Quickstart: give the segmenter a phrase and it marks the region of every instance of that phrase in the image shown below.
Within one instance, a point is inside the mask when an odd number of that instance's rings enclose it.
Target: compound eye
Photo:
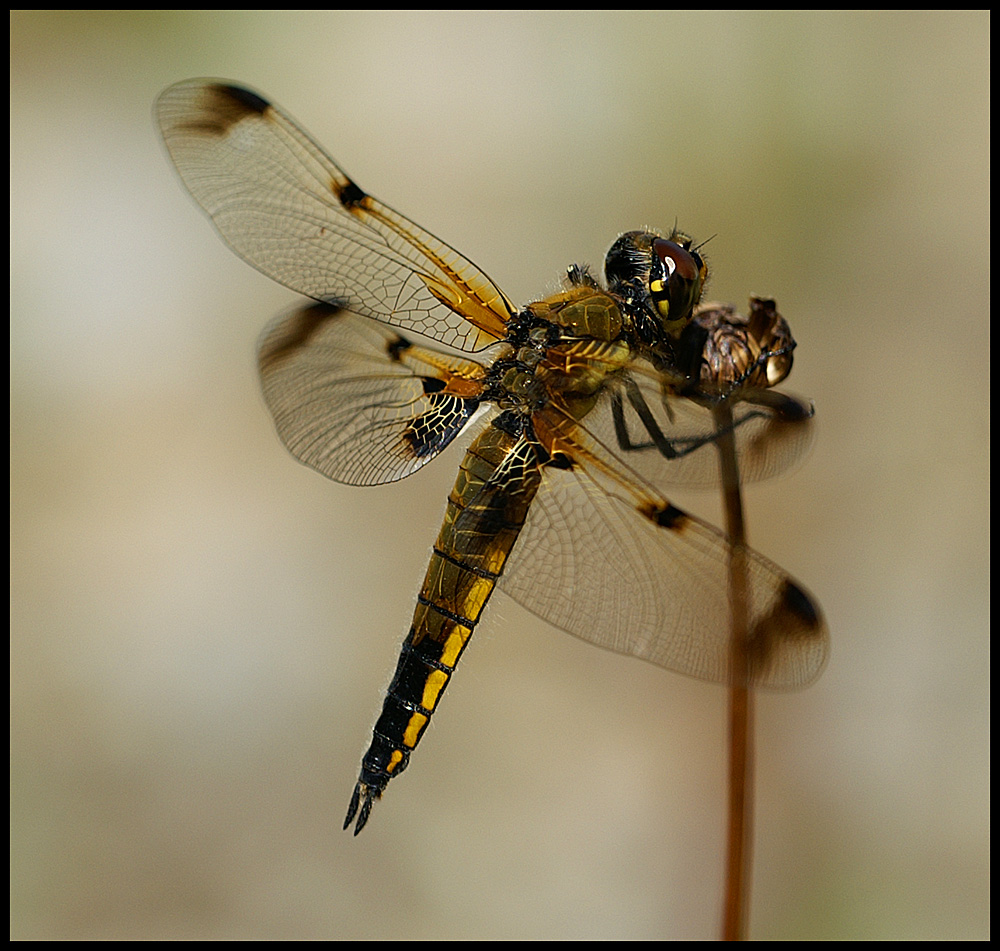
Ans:
[[[654,253],[667,268],[684,280],[693,281],[699,277],[701,260],[699,256],[685,247],[669,239],[657,238],[652,243]]]
[[[707,272],[706,265],[700,256],[683,245],[665,238],[656,238],[652,243],[652,256],[649,286],[651,297],[666,331],[676,337],[693,317],[693,308],[699,301]]]

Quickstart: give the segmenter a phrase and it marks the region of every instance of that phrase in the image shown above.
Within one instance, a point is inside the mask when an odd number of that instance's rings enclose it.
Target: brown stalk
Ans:
[[[729,746],[727,847],[722,939],[728,941],[745,940],[747,931],[753,842],[753,696],[749,686],[747,645],[748,623],[746,537],[739,470],[733,428],[732,405],[724,399],[713,411],[716,428],[726,528],[731,546],[729,569],[729,587],[732,663],[728,700]]]

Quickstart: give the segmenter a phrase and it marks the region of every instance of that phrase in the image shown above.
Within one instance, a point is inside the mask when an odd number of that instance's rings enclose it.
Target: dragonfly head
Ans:
[[[708,275],[707,265],[702,257],[692,246],[692,238],[675,230],[667,237],[644,231],[628,232],[619,237],[609,250],[605,262],[605,272],[610,290],[624,299],[628,305],[638,308],[653,319],[659,330],[676,339],[692,320],[694,308],[700,300]]]

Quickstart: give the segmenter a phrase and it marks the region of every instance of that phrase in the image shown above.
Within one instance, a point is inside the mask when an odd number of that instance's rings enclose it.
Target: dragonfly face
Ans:
[[[719,530],[675,507],[661,491],[670,480],[701,483],[715,480],[713,405],[729,400],[744,477],[759,478],[783,469],[806,440],[812,407],[768,388],[788,374],[794,342],[773,301],[752,299],[749,318],[724,305],[699,303],[708,269],[686,235],[628,231],[613,244],[606,262],[606,289],[582,266],[572,266],[564,291],[517,309],[487,275],[454,249],[362,190],[290,117],[254,92],[217,81],[190,81],[168,88],[157,101],[156,115],[167,149],[185,184],[231,249],[263,273],[312,300],[271,324],[258,345],[263,392],[282,441],[301,462],[346,485],[376,485],[403,479],[440,454],[485,406],[493,410],[459,467],[403,648],[345,820],[359,832],[386,786],[408,763],[496,586],[544,619],[592,643],[710,681],[732,682],[727,593],[728,540]],[[815,680],[827,659],[828,635],[818,607],[805,590],[768,559],[748,551],[749,684],[790,689]],[[416,343],[409,331],[437,341],[451,350]]]
[[[652,329],[646,332],[653,340],[660,332],[676,339],[691,322],[708,275],[707,266],[697,251],[692,249],[692,239],[676,230],[667,238],[648,232],[633,231],[623,234],[610,248],[605,260],[605,274],[611,292],[625,301],[636,322],[648,321]]]

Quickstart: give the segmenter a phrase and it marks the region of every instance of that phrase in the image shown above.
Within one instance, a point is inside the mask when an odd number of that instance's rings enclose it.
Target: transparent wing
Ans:
[[[258,358],[264,398],[274,418],[280,438],[296,458],[334,480],[351,485],[373,485],[397,481],[415,472],[440,452],[459,434],[478,407],[485,369],[478,363],[415,345],[388,328],[333,305],[316,303],[280,317],[267,328],[259,341]]]
[[[250,90],[216,81],[194,80],[171,86],[158,99],[154,110],[166,147],[186,187],[210,217],[221,236],[237,254],[267,276],[315,300],[348,305],[355,313],[419,332],[460,350],[475,351],[503,337],[512,308],[503,293],[484,273],[454,249],[360,189],[333,160],[288,115]]]
[[[587,429],[603,444],[613,448],[626,464],[654,485],[671,485],[700,488],[719,488],[718,456],[713,446],[718,434],[709,408],[663,389],[658,376],[644,361],[636,361],[629,372],[610,385],[607,393],[586,418]],[[753,482],[768,479],[789,471],[806,456],[815,434],[812,404],[773,390],[743,390],[733,409],[736,444],[742,482]]]
[[[534,426],[545,449],[566,459],[565,467],[546,466],[542,485],[500,583],[503,590],[541,618],[591,643],[702,679],[726,683],[732,681],[728,573],[730,547],[723,533],[672,505],[576,423],[546,411],[535,415]],[[748,551],[750,680],[753,687],[797,688],[812,682],[824,667],[829,649],[827,629],[816,602],[779,567],[756,552]]]

